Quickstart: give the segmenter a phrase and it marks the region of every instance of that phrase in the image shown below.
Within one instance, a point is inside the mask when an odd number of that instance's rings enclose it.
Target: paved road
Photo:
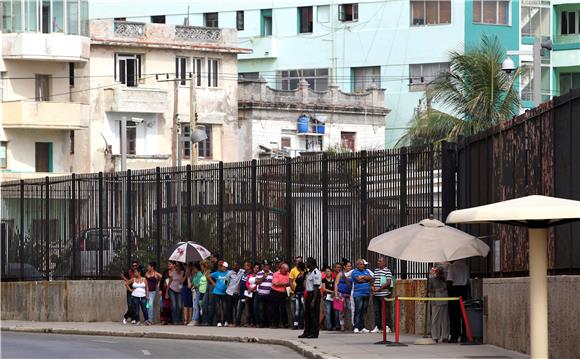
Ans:
[[[1,357],[6,359],[17,358],[101,358],[114,359],[137,358],[141,359],[158,358],[244,358],[286,358],[293,359],[302,357],[290,349],[281,346],[245,343],[235,343],[200,341],[164,339],[72,335],[19,333],[2,332],[0,336],[1,344]]]

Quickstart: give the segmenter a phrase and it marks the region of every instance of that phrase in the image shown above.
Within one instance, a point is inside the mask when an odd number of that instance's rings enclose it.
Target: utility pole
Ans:
[[[127,171],[127,120],[126,116],[121,116],[121,141],[120,145],[121,159],[121,170],[126,177]],[[121,216],[122,242],[124,246],[126,244],[127,234],[127,229],[126,222],[127,224],[126,208],[127,204],[126,201],[127,181],[127,177],[122,178],[122,185]]]
[[[193,74],[193,77],[190,76],[189,88],[190,92],[190,107],[189,111],[190,125],[190,137],[192,132],[197,126],[197,118],[196,114],[197,110],[196,91],[195,81],[196,81],[197,74]],[[192,165],[197,165],[198,161],[198,143],[194,143],[191,148],[190,155]]]
[[[179,111],[178,102],[178,83],[179,79],[175,78],[172,82],[173,82],[173,117],[172,140],[172,166],[176,166],[176,162],[178,155],[177,147],[178,147],[177,141],[178,139],[178,125],[179,127],[178,118],[178,109]]]
[[[534,106],[537,106],[542,103],[541,90],[542,81],[541,80],[541,52],[542,50],[541,37],[537,35],[533,47],[533,96]]]

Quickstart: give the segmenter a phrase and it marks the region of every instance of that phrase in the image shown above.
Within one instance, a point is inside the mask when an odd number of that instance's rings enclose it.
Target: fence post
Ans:
[[[103,274],[103,251],[104,247],[103,236],[103,229],[104,223],[103,219],[104,215],[103,202],[103,172],[99,172],[98,175],[98,226],[99,242],[98,265],[98,275],[102,280]]]
[[[49,203],[50,199],[50,183],[49,178],[47,175],[45,178],[45,213],[46,217],[45,218],[44,228],[45,250],[45,273],[47,282],[50,278],[50,241],[50,227],[49,223],[50,219],[50,207]]]
[[[224,166],[223,161],[219,161],[219,179],[218,202],[218,235],[219,249],[219,253],[222,257],[224,254],[224,194],[225,189],[224,172]]]
[[[24,194],[24,180],[20,180],[20,248],[19,252],[20,270],[20,280],[24,280],[24,241],[25,237],[24,222],[25,210],[24,205],[25,207]]]
[[[189,163],[186,167],[186,186],[187,198],[186,202],[187,210],[187,217],[186,224],[187,228],[186,231],[187,237],[187,241],[192,240],[192,182],[192,167]]]
[[[368,180],[367,176],[368,164],[367,151],[363,150],[360,154],[361,155],[360,162],[360,203],[361,207],[360,211],[361,215],[361,224],[360,222],[361,230],[361,258],[366,258],[368,251],[367,252],[368,244],[368,223],[367,219],[368,215],[368,210],[367,206],[368,200],[368,193],[367,184]]]
[[[442,184],[441,183],[442,199],[442,219],[444,222],[451,211],[455,210],[456,206],[456,153],[454,144],[444,141],[441,146],[442,170],[441,178]]]
[[[252,257],[255,262],[257,259],[257,161],[253,158],[251,165],[251,202],[252,210],[251,219],[251,223]]]
[[[329,236],[328,229],[328,156],[326,152],[322,154],[322,169],[321,173],[322,191],[322,234],[323,258],[322,262],[323,266],[329,265],[328,258],[328,249],[329,245],[328,240]]]
[[[293,192],[292,183],[292,158],[286,158],[286,218],[287,226],[286,249],[287,253],[286,254],[287,260],[293,261],[293,242],[294,224],[293,219],[294,215],[293,211],[293,207],[292,190]]]
[[[155,181],[156,185],[156,219],[155,217],[156,223],[156,257],[157,265],[160,266],[161,264],[161,233],[162,229],[161,220],[162,195],[161,178],[160,167],[156,167],[156,177]]]
[[[132,229],[131,218],[131,171],[129,168],[126,172],[126,215],[125,213],[126,222],[127,254],[128,259],[127,268],[131,268],[132,258],[132,252],[131,254],[132,248],[131,244],[132,238],[132,232],[131,227]]]
[[[403,146],[400,150],[399,167],[399,180],[400,178],[399,187],[400,192],[399,201],[399,207],[400,211],[399,216],[399,223],[400,227],[407,226],[407,158],[407,148]],[[407,261],[401,259],[400,264],[400,269],[401,279],[407,279]]]
[[[71,276],[73,279],[76,278],[78,271],[77,272],[78,264],[78,245],[76,229],[76,205],[77,207],[76,198],[76,191],[77,193],[76,184],[76,174],[72,172],[71,181],[71,192],[70,215],[70,230],[72,241],[72,261]]]

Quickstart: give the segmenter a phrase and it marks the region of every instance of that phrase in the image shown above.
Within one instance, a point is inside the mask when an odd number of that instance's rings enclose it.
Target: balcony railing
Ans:
[[[221,40],[221,30],[217,28],[198,27],[192,26],[175,26],[175,39],[183,41],[191,41],[196,42],[205,41],[216,42]]]
[[[118,21],[114,21],[114,32],[116,36],[123,37],[131,37],[133,38],[142,37],[144,34],[145,23],[132,22]]]

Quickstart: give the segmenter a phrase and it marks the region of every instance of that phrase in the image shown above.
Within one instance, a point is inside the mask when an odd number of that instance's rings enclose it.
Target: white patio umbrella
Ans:
[[[531,358],[548,358],[548,318],[547,313],[548,307],[547,284],[547,241],[548,235],[547,228],[559,224],[571,222],[580,219],[580,201],[535,195],[525,197],[467,209],[452,211],[447,218],[447,223],[477,223],[490,222],[523,226],[528,227],[529,235],[530,311],[530,326]]]
[[[404,260],[423,262],[440,262],[451,261],[474,256],[486,256],[490,248],[482,241],[471,235],[449,226],[435,219],[424,219],[418,223],[399,228],[382,234],[372,239],[369,244],[368,249],[381,254]]]
[[[209,250],[202,246],[192,241],[186,242],[179,242],[168,250],[169,256],[168,260],[180,262],[185,263],[196,261],[200,261],[208,258],[211,254]]]

